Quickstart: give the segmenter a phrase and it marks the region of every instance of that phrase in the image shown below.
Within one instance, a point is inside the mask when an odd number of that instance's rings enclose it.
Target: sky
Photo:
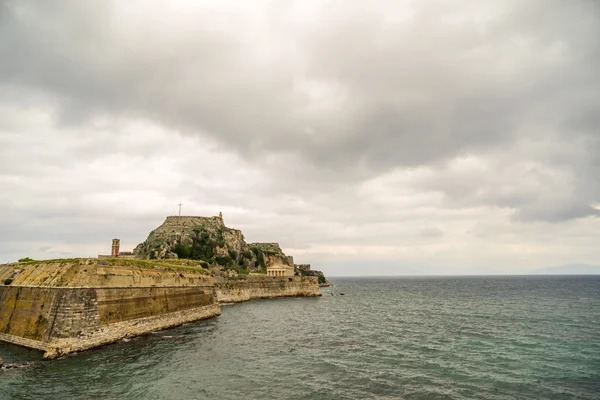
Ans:
[[[600,264],[600,3],[592,0],[462,0],[214,1],[0,0],[0,263],[27,257],[42,259],[87,256],[108,253],[112,237],[120,237],[123,251],[132,249],[169,215],[176,215],[181,201],[183,215],[223,215],[226,225],[242,230],[248,242],[275,241],[299,263],[308,263],[330,275],[453,274],[524,273],[540,268],[572,263]]]

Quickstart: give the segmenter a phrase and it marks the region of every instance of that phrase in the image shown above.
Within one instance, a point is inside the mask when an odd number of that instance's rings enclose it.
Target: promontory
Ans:
[[[217,316],[221,313],[220,304],[246,301],[254,299],[293,296],[321,296],[319,286],[330,285],[321,272],[312,270],[308,264],[295,265],[292,257],[285,254],[277,243],[247,243],[241,231],[226,227],[220,215],[212,217],[184,216],[170,216],[132,251],[121,251],[119,239],[112,239],[111,253],[94,258],[39,260],[24,258],[17,262],[0,265],[0,340],[43,351],[45,359],[53,359],[73,352],[85,350],[115,342],[122,339],[176,326],[189,322]]]

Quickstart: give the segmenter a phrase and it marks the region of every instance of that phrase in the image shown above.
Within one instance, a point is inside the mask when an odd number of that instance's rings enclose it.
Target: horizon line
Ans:
[[[596,273],[499,273],[477,274],[417,274],[375,275],[327,275],[327,278],[374,278],[407,277],[455,277],[459,276],[466,277],[472,277],[479,276],[477,277],[500,276],[600,276],[600,272]]]

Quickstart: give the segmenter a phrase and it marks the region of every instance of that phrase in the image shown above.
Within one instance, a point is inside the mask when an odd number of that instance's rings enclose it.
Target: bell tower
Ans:
[[[111,257],[118,257],[119,255],[120,243],[120,239],[114,239],[113,238],[112,243]]]

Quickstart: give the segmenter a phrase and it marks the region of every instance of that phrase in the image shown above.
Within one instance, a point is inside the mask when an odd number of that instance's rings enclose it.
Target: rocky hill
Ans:
[[[284,254],[278,243],[246,243],[242,231],[224,226],[222,215],[211,217],[185,216],[168,216],[163,224],[151,232],[146,240],[134,249],[134,254],[140,259],[159,259],[180,258],[202,260],[213,266],[242,273],[257,272],[265,272],[268,266],[280,264],[294,266],[293,258]]]

